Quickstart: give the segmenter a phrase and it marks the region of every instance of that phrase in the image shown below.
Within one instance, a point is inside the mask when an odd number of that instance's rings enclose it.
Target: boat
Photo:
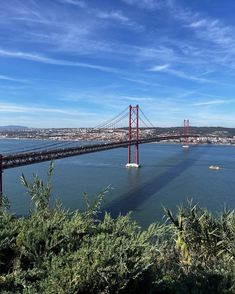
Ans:
[[[140,164],[134,163],[127,163],[126,166],[128,168],[139,168],[140,166]]]
[[[210,168],[208,169],[215,170],[219,170],[221,168],[218,166],[212,165],[208,167]]]
[[[189,145],[182,145],[182,148],[189,148]]]

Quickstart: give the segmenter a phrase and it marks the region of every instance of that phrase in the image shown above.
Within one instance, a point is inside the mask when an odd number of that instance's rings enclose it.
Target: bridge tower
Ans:
[[[2,206],[3,198],[2,200],[3,196],[3,192],[2,177],[3,170],[2,165],[2,156],[0,153],[0,207]]]
[[[133,167],[137,168],[140,167],[139,160],[139,106],[137,105],[135,106],[129,105],[129,119],[128,138],[128,162],[125,167]]]
[[[189,141],[189,120],[184,120],[184,143],[182,147],[185,148],[189,148],[189,143],[188,145]]]

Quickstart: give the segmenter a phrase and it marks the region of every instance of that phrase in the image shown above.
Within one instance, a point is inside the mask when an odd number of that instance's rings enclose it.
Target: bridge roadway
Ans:
[[[2,170],[12,168],[48,161],[69,157],[85,154],[107,150],[112,149],[123,147],[127,147],[130,141],[121,141],[119,142],[115,142],[87,145],[76,147],[64,148],[25,153],[19,153],[3,156],[2,157]],[[174,135],[170,136],[160,136],[147,138],[143,139],[139,139],[139,144],[154,142],[158,142],[171,139],[177,139],[189,137],[199,137],[196,135],[188,135],[190,136],[182,135]],[[137,141],[131,141],[131,145],[135,145]]]

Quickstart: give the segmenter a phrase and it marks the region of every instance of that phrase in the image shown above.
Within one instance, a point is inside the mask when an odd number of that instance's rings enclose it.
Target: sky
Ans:
[[[134,105],[139,104],[144,112],[155,126],[181,126],[184,119],[189,119],[192,126],[218,126],[235,127],[235,20],[234,16],[235,0],[54,0],[1,0],[0,24],[0,125],[22,125],[30,127],[91,127],[116,115],[130,104]]]

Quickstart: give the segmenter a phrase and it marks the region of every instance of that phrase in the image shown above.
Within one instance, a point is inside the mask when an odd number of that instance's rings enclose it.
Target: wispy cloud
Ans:
[[[33,105],[27,105],[16,103],[0,102],[0,108],[1,118],[0,123],[1,125],[8,124],[21,124],[26,125],[32,127],[52,127],[56,128],[61,127],[83,127],[95,125],[100,117],[97,113],[91,111],[87,111],[83,109],[74,109],[62,107],[60,108],[56,107]]]
[[[181,78],[189,80],[191,80],[199,82],[207,82],[211,83],[212,81],[202,78],[199,76],[194,76],[189,73],[186,73],[186,72],[173,69],[167,69],[166,72],[167,73],[175,76]]]
[[[130,19],[124,15],[123,14],[122,12],[118,11],[105,12],[103,11],[98,11],[97,13],[97,17],[103,19],[109,19],[119,21],[125,23],[131,22],[130,21]]]
[[[43,43],[47,44],[46,50],[53,50],[73,47],[74,49],[78,47],[77,51],[85,51],[84,47],[88,48],[89,40],[95,41],[91,38],[99,26],[94,16],[89,15],[91,9],[76,9],[71,5],[58,7],[55,2],[61,2],[67,4],[80,5],[84,1],[74,1],[58,0],[52,1],[46,5],[46,9],[44,9],[44,4],[32,0],[24,2],[24,1],[13,0],[15,5],[5,2],[2,8],[0,21],[1,25],[1,30],[14,34],[14,38],[10,41],[18,44],[13,47],[18,49],[19,43],[28,43],[32,44]]]
[[[200,63],[208,63],[208,58],[213,59],[215,63],[219,63],[230,68],[235,68],[234,58],[235,52],[235,41],[233,36],[235,35],[235,29],[232,25],[228,25],[223,21],[217,18],[206,16],[199,11],[193,11],[187,6],[181,6],[178,1],[172,0],[160,1],[148,0],[144,1],[132,0],[122,0],[131,5],[152,9],[160,9],[166,13],[170,14],[172,18],[182,23],[182,28],[187,28],[193,30],[194,36],[204,42],[199,45],[195,42],[192,50],[186,52],[184,47],[187,47],[187,42],[185,42],[183,47],[182,44],[177,44],[177,40],[171,40],[174,47],[181,47],[189,58],[183,56],[179,56],[174,52],[170,52],[171,56],[179,57],[181,61],[192,62],[189,57],[196,57]],[[146,52],[149,54],[154,54],[154,50]]]
[[[164,4],[164,0],[123,0],[122,1],[130,5],[134,5],[142,8],[149,9],[156,9],[161,8]],[[165,1],[169,1],[167,0],[165,0]]]
[[[191,75],[183,71],[181,71],[170,68],[169,64],[165,64],[163,65],[158,65],[151,68],[146,71],[159,72],[163,72],[167,74],[173,75],[177,77],[189,80],[191,80],[199,82],[212,82],[206,79]]]
[[[1,21],[8,21],[10,24],[9,20],[16,19],[26,20],[28,19],[32,21],[44,23],[44,22],[48,23],[48,15],[46,15],[46,12],[42,13],[41,12],[38,5],[35,5],[35,2],[33,1],[30,2],[30,5],[27,5],[26,2],[15,1],[15,5],[10,5],[10,3],[4,3],[5,5],[3,10],[2,11],[2,15]]]
[[[184,25],[194,30],[198,38],[205,40],[228,49],[234,53],[233,48],[235,44],[234,38],[233,38],[235,31],[233,27],[225,24],[220,20],[215,18],[207,17],[202,17],[201,13],[192,11],[188,8],[184,8],[176,4],[176,2],[172,1],[169,6],[169,10],[172,16],[176,19],[182,21]]]
[[[8,92],[8,93],[17,91],[17,95],[19,92],[19,90],[26,91],[24,90],[28,89],[28,84],[27,86],[25,85],[17,85],[17,87],[14,83],[14,85],[12,84],[10,85],[0,85],[0,89],[3,90],[7,90]]]
[[[162,65],[158,65],[154,66],[147,71],[149,71],[158,72],[163,71],[169,68],[170,65],[168,64],[164,64]]]
[[[234,49],[230,47],[235,45],[235,44],[233,36],[235,32],[233,28],[229,26],[225,25],[220,21],[217,19],[199,19],[198,21],[190,23],[190,27],[194,29],[198,37],[203,38],[201,39],[207,40],[230,50],[231,48],[234,53]]]
[[[87,7],[86,3],[84,1],[80,0],[57,0],[57,1],[62,3],[64,4],[68,4],[76,6],[83,8]]]
[[[3,75],[0,75],[0,80],[9,81],[23,83],[28,83],[29,81],[21,79],[19,79]]]
[[[199,28],[205,26],[207,22],[205,19],[202,19],[191,23],[189,26],[193,28]]]
[[[37,62],[54,65],[63,66],[68,66],[79,67],[88,68],[92,69],[106,72],[117,73],[118,71],[119,70],[109,67],[108,67],[97,65],[86,63],[73,61],[63,60],[56,59],[41,55],[25,52],[19,52],[4,50],[0,49],[0,56],[14,58],[22,59]]]
[[[155,99],[151,97],[137,97],[125,96],[121,96],[121,99],[123,99],[127,101],[130,101],[143,102],[153,101]]]
[[[211,106],[215,105],[226,104],[235,102],[235,99],[220,100],[216,99],[218,100],[212,100],[200,102],[197,102],[192,105],[196,106]]]
[[[123,26],[124,26],[128,27],[137,31],[143,31],[144,29],[143,25],[139,23],[137,23],[125,15],[124,15],[122,11],[117,11],[113,10],[111,11],[93,10],[94,15],[99,19],[110,21],[109,24],[110,25],[115,23],[120,24]]]
[[[0,112],[5,113],[32,113],[36,114],[41,113],[52,113],[64,115],[74,115],[72,116],[80,115],[84,116],[88,115],[92,115],[92,113],[90,111],[89,113],[87,112],[71,109],[58,108],[50,107],[30,106],[16,104],[12,103],[0,102]]]

